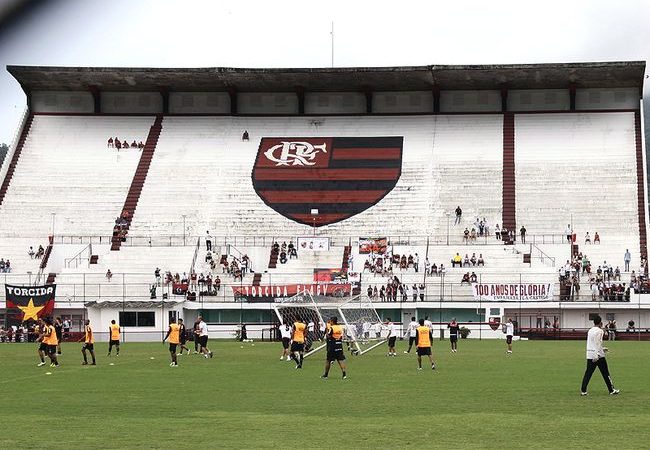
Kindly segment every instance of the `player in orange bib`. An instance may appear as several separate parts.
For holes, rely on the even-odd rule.
[[[45,318],[45,328],[42,335],[41,342],[46,345],[46,352],[51,362],[50,367],[58,367],[59,365],[57,357],[57,353],[58,339],[56,333],[55,327],[53,325],[52,319],[48,317],[49,318]]]
[[[435,364],[432,358],[432,338],[431,329],[427,326],[424,325],[424,319],[419,319],[419,325],[416,330],[416,341],[418,360],[418,370],[422,370],[422,356],[428,356],[432,371],[436,369]]]
[[[94,350],[94,336],[93,331],[90,325],[90,320],[86,319],[84,323],[85,327],[84,328],[84,344],[82,347],[82,353],[84,361],[81,365],[88,365],[87,356],[86,351],[88,350],[92,358],[92,366],[96,365],[96,360]]]
[[[116,356],[119,356],[120,348],[120,326],[116,324],[115,320],[111,320],[111,324],[109,327],[109,348],[107,356],[111,356],[113,346],[117,347],[116,348]]]
[[[163,344],[169,337],[169,350],[171,357],[171,367],[178,367],[177,358],[177,348],[180,343],[180,335],[181,327],[177,324],[175,319],[171,317],[169,327],[167,333],[163,339]]]
[[[301,369],[303,364],[304,354],[305,337],[306,331],[307,326],[301,318],[298,318],[292,327],[292,334],[291,355],[292,359],[296,362],[296,369]]]

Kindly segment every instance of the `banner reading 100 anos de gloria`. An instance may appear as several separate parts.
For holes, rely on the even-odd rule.
[[[474,283],[472,286],[473,295],[475,300],[488,301],[551,301],[553,298],[553,284],[549,283],[513,283],[509,284],[497,283]]]

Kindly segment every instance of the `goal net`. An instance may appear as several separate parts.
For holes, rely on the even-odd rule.
[[[275,305],[274,308],[279,321],[291,325],[299,319],[309,325],[305,345],[305,357],[309,356],[326,347],[325,336],[326,322],[336,316],[340,325],[344,325],[345,331],[344,339],[350,352],[357,355],[363,354],[382,344],[386,340],[381,337],[382,323],[380,318],[372,303],[368,298],[359,296],[343,301],[325,297],[319,297],[315,299],[308,293],[297,295]]]

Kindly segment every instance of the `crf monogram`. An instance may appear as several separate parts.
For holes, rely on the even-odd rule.
[[[281,143],[271,147],[263,153],[271,161],[276,162],[276,166],[303,165],[311,166],[315,164],[314,160],[319,151],[327,153],[326,144],[314,145],[308,142],[281,142]],[[276,157],[276,152],[280,150],[279,157]]]

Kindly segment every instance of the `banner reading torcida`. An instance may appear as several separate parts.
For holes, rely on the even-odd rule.
[[[549,301],[553,300],[553,283],[474,283],[472,286],[473,295],[475,300],[486,301]]]
[[[42,317],[51,315],[55,305],[55,297],[56,285],[51,284],[40,286],[21,286],[5,285],[5,289],[7,313],[7,325],[14,325],[31,320],[35,321]]]

